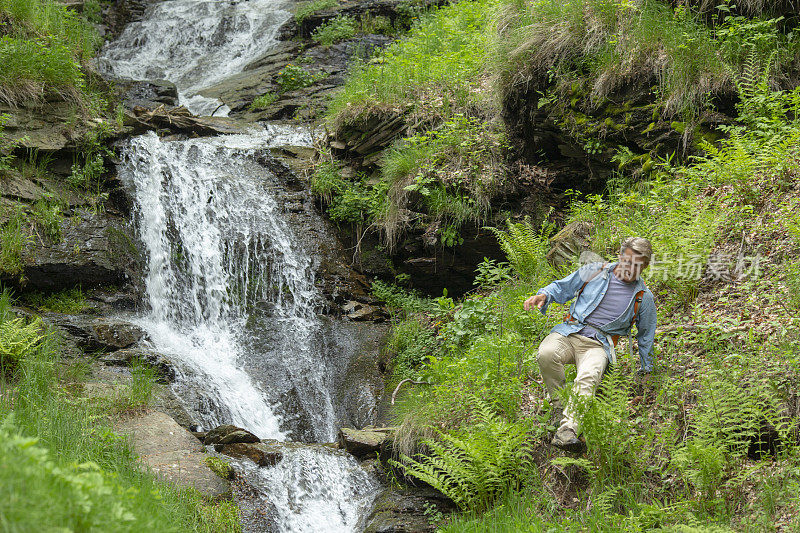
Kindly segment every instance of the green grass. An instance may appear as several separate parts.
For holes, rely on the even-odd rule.
[[[132,532],[148,530],[161,531],[196,531],[200,532],[239,531],[236,509],[229,504],[215,505],[204,502],[197,492],[162,483],[141,469],[126,439],[114,433],[110,425],[109,412],[96,402],[90,402],[76,393],[82,388],[68,362],[62,361],[59,354],[61,349],[55,334],[47,332],[40,341],[24,350],[15,369],[3,378],[0,400],[0,433],[2,437],[0,457],[0,519],[4,531],[54,530]],[[21,324],[15,323],[9,313],[10,300],[6,293],[0,301],[0,345],[7,343],[20,333]]]
[[[21,276],[23,269],[22,253],[24,249],[28,244],[32,238],[25,217],[20,210],[11,214],[10,219],[0,227],[0,272],[13,276]]]
[[[80,312],[87,308],[88,304],[80,286],[58,292],[49,294],[33,292],[24,294],[24,301],[28,304],[42,311],[46,311],[71,314]]]
[[[6,30],[0,42],[0,98],[11,103],[40,98],[43,90],[59,93],[63,97],[84,102],[85,79],[81,65],[92,57],[101,40],[95,29],[84,18],[55,1],[47,0],[1,0],[0,5],[0,14],[6,21]]]
[[[710,29],[701,16],[686,7],[675,8],[658,0],[639,2],[596,0],[526,2],[511,0],[505,2],[497,24],[499,31],[493,41],[493,70],[498,78],[500,95],[507,95],[521,85],[544,78],[555,86],[557,96],[579,87],[594,103],[630,83],[657,81],[656,96],[667,114],[681,113],[696,116],[699,110],[708,105],[709,93],[733,88],[733,81],[744,66],[748,55],[753,52],[763,67],[772,55],[782,65],[789,65],[798,54],[795,42],[777,31],[777,21],[729,17],[720,25]]]
[[[313,0],[299,4],[295,11],[295,19],[299,24],[308,17],[316,12],[332,8],[338,5],[337,0]]]
[[[483,71],[487,42],[486,25],[494,4],[491,0],[463,1],[421,16],[412,27],[407,37],[390,46],[369,62],[356,69],[329,106],[328,123],[335,128],[355,118],[366,110],[373,109],[383,110],[389,107],[417,103],[425,93],[446,94],[454,105],[463,106],[475,100],[475,95],[471,90]]]
[[[279,96],[273,93],[266,93],[255,98],[251,104],[251,109],[258,110],[267,108],[276,101],[278,100]]]

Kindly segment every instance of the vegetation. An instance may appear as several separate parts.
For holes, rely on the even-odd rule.
[[[258,110],[267,108],[273,103],[279,99],[279,95],[272,93],[266,93],[255,98],[251,104],[251,109]]]
[[[83,18],[60,3],[47,0],[1,0],[0,9],[6,25],[0,43],[0,98],[12,104],[28,99],[41,99],[46,92],[53,91],[66,98],[79,102],[84,102],[87,85],[81,64],[91,58],[101,41],[95,29]]]
[[[398,317],[389,343],[396,382],[406,377],[431,384],[405,389],[396,412],[402,453],[396,460],[409,476],[425,481],[452,497],[467,512],[442,524],[442,531],[479,531],[604,530],[610,526],[622,531],[703,527],[753,531],[800,527],[795,496],[787,488],[800,484],[794,394],[800,350],[795,303],[786,301],[780,279],[792,284],[798,242],[796,208],[800,169],[797,153],[800,125],[793,111],[798,91],[776,92],[766,87],[743,95],[739,123],[727,129],[728,139],[705,147],[705,155],[682,167],[661,162],[649,180],[636,182],[623,178],[612,181],[604,195],[573,197],[566,222],[592,222],[592,250],[612,259],[623,237],[642,234],[653,241],[658,260],[644,273],[658,303],[657,372],[642,381],[633,375],[638,364],[624,357],[605,378],[596,399],[578,402],[588,451],[582,457],[562,456],[546,443],[550,406],[537,379],[536,347],[564,310],[551,308],[547,316],[522,311],[523,300],[575,266],[556,271],[544,258],[554,227],[515,222],[495,231],[513,269],[511,278],[457,302],[441,297],[424,309],[411,307]],[[502,438],[484,439],[487,417],[532,448],[529,462],[508,455]],[[485,480],[503,480],[498,489]],[[488,264],[477,271],[485,280]]]
[[[37,529],[68,529],[76,531],[140,531],[148,529],[162,531],[240,531],[236,508],[229,503],[211,504],[204,501],[196,491],[177,488],[158,481],[150,474],[142,471],[125,438],[114,433],[106,406],[81,396],[81,373],[74,362],[61,361],[58,337],[54,333],[44,330],[40,322],[15,317],[10,308],[11,301],[7,291],[0,298],[0,353],[4,371],[1,377],[0,420],[0,518],[8,531],[27,531]],[[152,390],[152,375],[135,371],[130,397],[140,406],[146,401],[146,390]]]
[[[329,46],[333,44],[353,37],[356,32],[356,21],[352,17],[339,15],[317,28],[312,34],[312,40],[319,43],[324,46]]]
[[[42,311],[47,311],[59,313],[77,313],[87,308],[88,304],[81,288],[76,287],[58,292],[49,294],[32,292],[24,294],[24,299],[26,303]]]
[[[337,0],[314,0],[302,3],[295,9],[295,19],[299,24],[309,16],[317,12],[335,7],[338,3]]]

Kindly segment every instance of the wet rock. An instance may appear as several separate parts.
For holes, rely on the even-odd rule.
[[[125,321],[111,318],[97,318],[78,315],[63,315],[55,313],[47,313],[42,316],[49,323],[53,324],[75,339],[80,347],[88,351],[114,351],[129,347],[143,339],[146,334],[142,329],[135,325]]]
[[[169,108],[162,104],[152,110],[139,106],[135,107],[132,112],[125,111],[125,126],[131,128],[134,133],[142,133],[148,130],[167,130],[178,133],[196,134],[202,136],[221,135],[246,133],[247,125],[234,119],[226,117],[199,117],[192,114],[184,107]]]
[[[273,466],[282,460],[283,454],[276,446],[266,443],[259,442],[257,443],[243,443],[221,444],[215,445],[215,450],[220,453],[236,458],[245,458],[249,459],[260,467],[264,467]]]
[[[216,427],[208,432],[204,441],[206,445],[216,444],[251,443],[255,443],[261,441],[258,437],[252,433],[244,429],[233,425],[226,424]]]
[[[205,460],[208,456],[204,451],[202,444],[189,432],[176,423],[174,419],[164,413],[154,411],[140,414],[115,423],[115,431],[130,436],[134,451],[142,463],[166,481],[194,488],[209,499],[231,499],[231,485],[219,477],[206,465]]]
[[[367,304],[351,300],[346,302],[342,307],[342,310],[346,317],[355,321],[362,321],[383,319],[384,317],[383,313],[381,309]]]
[[[554,266],[559,267],[569,264],[579,257],[582,252],[590,249],[590,241],[593,229],[593,224],[586,222],[574,222],[566,226],[550,239],[551,248],[546,255],[547,260]]]
[[[432,531],[437,530],[437,524],[432,522],[429,518],[432,510],[437,511],[445,515],[455,511],[455,505],[448,499],[438,492],[431,489],[424,489],[398,490],[392,489],[386,491],[377,498],[372,512],[368,518],[365,533],[413,533]]]
[[[300,22],[294,31],[291,25],[286,25],[283,29],[284,34],[289,35],[295,33],[308,39],[316,28],[338,16],[347,16],[359,18],[365,15],[387,17],[393,24],[404,15],[397,8],[408,3],[404,0],[342,0],[334,7],[312,13]],[[440,0],[423,0],[414,4],[424,10],[432,6],[443,5],[449,2]]]
[[[340,447],[357,457],[374,456],[380,451],[382,443],[391,436],[392,428],[374,428],[368,427],[360,430],[351,428],[341,428],[339,432],[338,441]]]
[[[175,84],[166,80],[151,80],[147,81],[137,81],[133,82],[119,81],[116,82],[117,88],[121,93],[121,97],[123,104],[127,109],[132,110],[137,107],[142,107],[149,110],[154,109],[163,104],[167,106],[174,107],[178,106],[178,92]]]
[[[163,381],[170,382],[176,378],[176,372],[174,366],[163,354],[144,348],[125,348],[104,355],[98,359],[106,365],[129,366],[138,362],[149,365],[157,370]]]
[[[119,284],[134,276],[139,264],[139,253],[126,220],[106,213],[83,212],[78,216],[66,217],[60,222],[62,237],[59,242],[33,238],[22,253],[23,275],[28,290],[57,291],[76,286],[87,288],[98,286]]]

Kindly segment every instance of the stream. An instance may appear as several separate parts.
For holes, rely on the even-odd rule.
[[[262,438],[286,442],[282,462],[264,469],[243,461],[232,461],[262,501],[263,513],[270,516],[270,531],[360,531],[381,486],[348,454],[327,446],[304,444],[332,442],[354,401],[345,406],[342,397],[354,398],[360,418],[370,420],[376,398],[357,383],[341,394],[349,364],[359,349],[358,334],[351,324],[322,315],[325,303],[316,281],[318,261],[301,236],[308,230],[289,218],[283,204],[285,185],[261,161],[272,146],[310,146],[311,132],[298,126],[254,125],[248,134],[164,141],[153,132],[129,139],[122,148],[119,176],[135,197],[134,221],[147,258],[144,283],[148,310],[136,319],[155,347],[177,366],[178,378],[173,387],[189,412],[206,430],[225,423],[244,427]],[[220,103],[197,94],[203,88],[237,72],[273,46],[276,28],[290,16],[279,3],[266,0],[229,1],[167,0],[151,5],[142,21],[130,24],[117,41],[107,44],[98,63],[105,75],[135,80],[166,79],[177,85],[181,103],[197,114],[220,114]],[[264,526],[245,525],[245,531],[265,531]]]

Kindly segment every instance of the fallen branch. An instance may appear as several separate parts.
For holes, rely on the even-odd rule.
[[[431,385],[431,383],[422,381],[417,381],[407,378],[401,381],[397,386],[394,391],[391,398],[391,404],[394,405],[396,400],[396,397],[400,389],[405,383],[409,383],[417,385]]]

